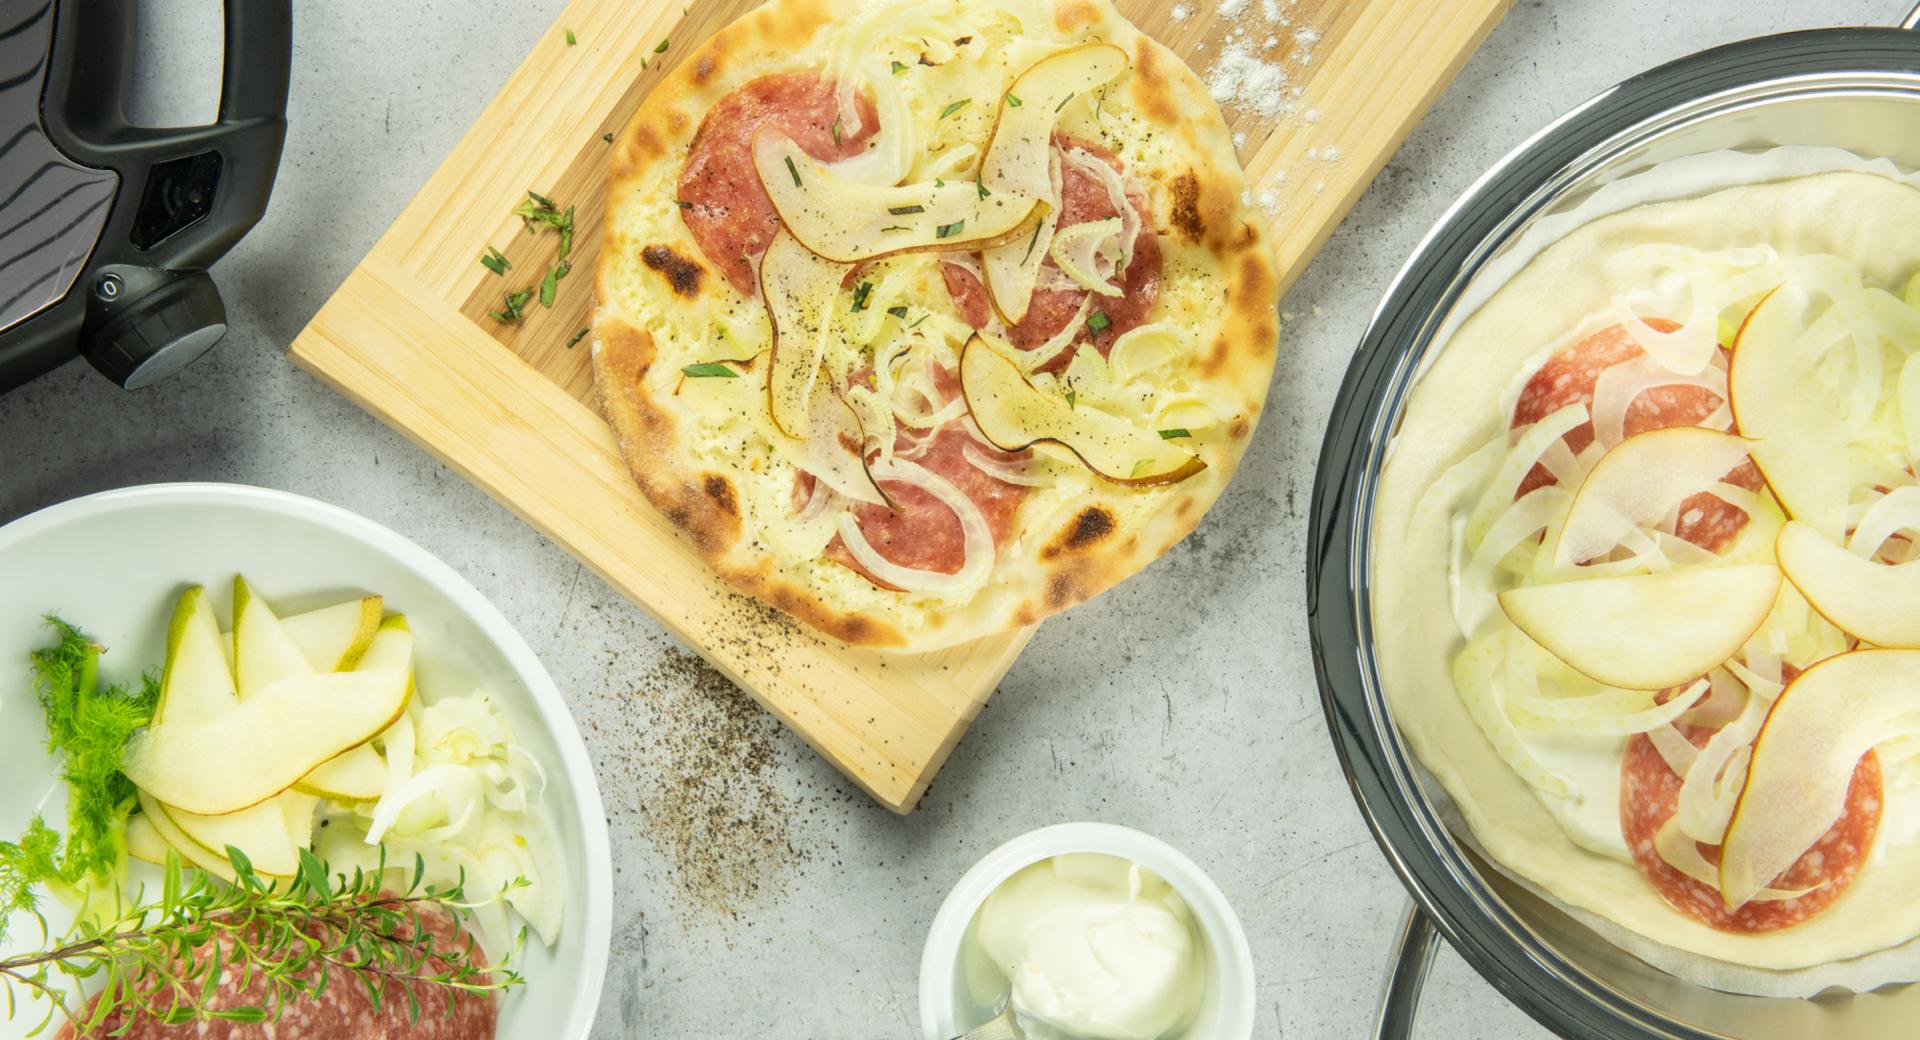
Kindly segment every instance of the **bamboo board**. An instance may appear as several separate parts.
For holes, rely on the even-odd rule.
[[[588,352],[569,342],[588,323],[608,135],[619,131],[654,84],[712,32],[755,4],[745,0],[573,0],[412,202],[289,348],[294,361],[422,446],[574,554],[753,695],[872,796],[898,812],[909,811],[1032,633],[1030,629],[927,655],[901,656],[855,650],[820,638],[719,583],[641,496],[627,474],[610,432],[592,408]],[[1284,290],[1512,0],[1119,0],[1119,8],[1209,78],[1224,53],[1238,48],[1284,69],[1285,85],[1225,110],[1259,202],[1269,214]],[[476,262],[488,245],[501,247],[517,272],[542,272],[558,253],[556,235],[526,236],[510,211],[531,188],[577,211],[572,268],[551,309],[529,302],[524,321],[510,326],[487,318],[511,285]]]

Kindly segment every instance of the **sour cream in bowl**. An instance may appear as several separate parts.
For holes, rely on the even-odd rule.
[[[922,960],[920,987],[922,1031],[929,1040],[946,1040],[991,1018],[1003,1001],[1011,1001],[1028,1036],[1041,1040],[1242,1040],[1251,1035],[1254,1012],[1253,970],[1245,936],[1223,894],[1192,861],[1161,841],[1129,828],[1073,822],[1025,834],[990,853],[958,883],[935,917]]]

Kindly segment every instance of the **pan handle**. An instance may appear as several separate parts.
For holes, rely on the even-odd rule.
[[[1372,1035],[1376,1040],[1407,1040],[1413,1036],[1421,992],[1439,948],[1439,936],[1430,918],[1415,903],[1408,903],[1396,944],[1397,951],[1394,964],[1390,968]]]

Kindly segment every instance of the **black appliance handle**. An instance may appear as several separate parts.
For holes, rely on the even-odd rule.
[[[1372,1036],[1377,1040],[1408,1040],[1413,1036],[1421,992],[1439,949],[1440,937],[1430,918],[1417,904],[1410,903],[1404,916],[1396,944],[1395,960],[1389,970]]]
[[[291,70],[292,0],[225,0],[222,92],[217,119],[203,126],[156,128],[130,125],[123,107],[131,79],[135,26],[128,0],[86,0],[62,6],[54,46],[66,52],[48,83],[47,98],[64,98],[59,106],[49,103],[43,112],[48,133],[76,160],[118,171],[132,189],[134,202],[156,164],[199,157],[218,157],[217,184],[205,215],[153,245],[144,259],[153,266],[174,269],[203,269],[228,251],[264,215],[285,135],[285,107]]]

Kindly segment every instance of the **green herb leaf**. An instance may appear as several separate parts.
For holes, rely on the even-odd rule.
[[[564,345],[564,349],[571,349],[582,339],[588,335],[590,330],[587,328],[582,328],[566,341]]]
[[[569,273],[570,265],[566,260],[560,260],[548,268],[539,288],[539,300],[543,307],[551,308],[554,304],[557,294],[557,282]]]
[[[1073,385],[1068,384],[1064,396],[1071,410],[1077,403],[1077,390]]]
[[[898,75],[907,70],[910,67],[894,59],[891,63],[891,74]]]
[[[907,307],[903,305],[899,305],[888,308],[887,313],[904,321],[909,312]]]
[[[1007,105],[1011,107],[1020,107],[1023,103],[1018,96],[1008,93],[1004,99]]]
[[[856,313],[866,309],[869,296],[873,287],[870,281],[862,281],[855,286],[851,311]]]
[[[836,146],[840,146],[842,139],[842,118],[837,115],[831,127],[831,132],[833,140]]]
[[[611,132],[606,132],[601,135],[604,142],[611,143],[614,141],[614,134]]]
[[[663,37],[662,41],[652,50],[657,54],[666,52],[669,47],[669,39]]]
[[[1036,223],[1030,239],[1028,246],[1023,258],[1023,264],[1030,259],[1032,253],[1037,243],[1038,237],[1045,225],[1044,221]]]
[[[1179,438],[1190,438],[1191,434],[1189,430],[1185,428],[1171,428],[1167,429],[1162,429],[1158,431],[1160,437],[1167,440]]]
[[[1136,462],[1132,468],[1129,475],[1130,477],[1137,476],[1150,465],[1150,460],[1146,459],[1141,459]]]
[[[795,187],[797,188],[802,186],[802,181],[795,164],[791,156],[786,156],[784,159],[786,165],[789,170]]]
[[[698,363],[684,366],[682,371],[685,376],[696,378],[739,378],[740,373],[731,366],[723,363]]]
[[[504,323],[517,323],[522,318],[522,310],[535,291],[530,288],[516,292],[510,291],[505,293],[503,299],[503,307],[500,311],[490,312],[489,316]]]
[[[1102,311],[1095,310],[1085,322],[1089,332],[1096,335],[1110,327],[1112,323],[1109,317]]]
[[[986,188],[979,174],[976,174],[975,181],[979,198],[984,200],[992,194],[990,190]]]
[[[682,209],[688,209],[692,208],[693,204],[689,202],[679,199],[672,200],[676,206]]]
[[[895,207],[889,207],[888,212],[893,215],[907,215],[924,213],[926,208],[920,204]]]
[[[1054,111],[1056,114],[1060,111],[1078,95],[1070,92],[1059,104]]]
[[[894,232],[911,230],[908,227],[895,225],[882,228],[880,232]]]
[[[574,31],[569,28],[565,30],[565,39],[568,46],[576,46],[577,40]]]
[[[924,314],[906,326],[906,329],[910,330],[916,328],[927,319],[928,315]]]
[[[950,116],[964,108],[970,103],[970,98],[964,98],[946,105],[940,113],[938,118],[944,119]]]
[[[495,248],[490,245],[486,247],[486,252],[480,259],[481,264],[497,275],[503,275],[512,265],[503,254]]]
[[[963,219],[949,224],[939,225],[936,229],[936,238],[943,239],[959,233],[963,229],[965,221]]]
[[[944,188],[944,180],[940,178],[936,178],[935,184],[937,188]]]

